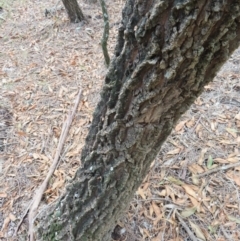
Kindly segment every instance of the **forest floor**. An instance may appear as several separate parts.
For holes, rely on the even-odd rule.
[[[79,89],[83,91],[80,104],[63,149],[58,167],[51,179],[49,187],[45,192],[39,210],[59,197],[63,191],[66,183],[73,177],[75,172],[81,164],[80,155],[91,120],[107,70],[104,64],[104,60],[100,43],[103,29],[102,13],[99,4],[94,5],[83,1],[78,1],[89,23],[70,24],[60,3],[55,9],[56,1],[38,0],[24,0],[14,1],[0,0],[0,240],[26,240],[28,222],[26,217],[18,232],[18,236],[14,236],[14,231],[30,204],[35,192],[46,176],[56,151],[63,124],[74,102]],[[183,115],[152,165],[150,172],[138,190],[125,215],[118,223],[122,234],[119,240],[138,241],[181,241],[194,240],[210,240],[215,241],[240,240],[240,49],[238,49],[224,66],[212,83],[205,87],[205,91],[196,101],[189,111]],[[109,42],[109,50],[112,57],[116,41],[117,30],[120,23],[123,0],[108,1],[111,31]],[[51,14],[45,17],[45,9],[53,9]]]

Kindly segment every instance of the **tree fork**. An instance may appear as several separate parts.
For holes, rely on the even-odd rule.
[[[82,166],[77,172],[73,180],[68,185],[65,193],[56,204],[51,205],[47,210],[40,213],[36,220],[36,232],[37,240],[54,240],[109,241],[114,227],[131,200],[135,192],[148,172],[151,163],[159,152],[160,148],[179,118],[190,106],[201,93],[206,85],[213,79],[217,72],[233,51],[238,47],[240,39],[240,1],[236,0],[185,0],[181,1],[169,0],[127,0],[123,13],[122,25],[119,30],[118,41],[114,58],[110,65],[109,69],[101,95],[101,99],[95,110],[92,122],[81,157]]]

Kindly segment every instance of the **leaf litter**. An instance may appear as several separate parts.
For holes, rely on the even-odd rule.
[[[42,206],[54,202],[63,191],[67,181],[71,179],[80,165],[80,155],[84,142],[107,70],[105,66],[100,44],[103,26],[100,7],[80,0],[80,5],[88,19],[88,24],[70,24],[63,9],[59,9],[50,16],[45,17],[44,10],[55,5],[55,1],[32,1],[26,0],[12,3],[3,8],[5,16],[0,26],[0,38],[2,51],[0,59],[0,128],[5,125],[4,130],[0,129],[0,142],[1,147],[0,166],[0,240],[25,240],[27,228],[26,222],[21,226],[17,238],[13,236],[14,230],[30,203],[36,189],[46,176],[56,150],[62,126],[72,102],[76,96],[79,88],[83,89],[83,96],[61,156],[61,162],[51,179],[42,201]],[[189,111],[183,115],[152,165],[149,174],[139,188],[128,210],[119,222],[120,240],[180,241],[185,240],[240,240],[240,134],[240,81],[240,49],[238,49],[224,66],[212,83],[205,87],[205,91],[195,102]],[[109,41],[109,51],[113,54],[123,1],[108,1],[111,29],[111,35]]]

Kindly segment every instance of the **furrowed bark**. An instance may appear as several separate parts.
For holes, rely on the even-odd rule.
[[[76,23],[80,22],[84,20],[84,16],[78,4],[77,0],[62,0],[62,1],[67,12],[69,18],[72,23]]]
[[[160,148],[179,118],[202,92],[204,86],[212,80],[222,65],[239,45],[240,37],[240,0],[185,0],[181,1],[171,0],[128,0],[123,11],[122,25],[119,30],[118,41],[114,58],[110,66],[101,95],[101,99],[97,106],[82,155],[82,166],[77,172],[75,177],[68,186],[66,192],[60,199],[57,205],[53,205],[36,219],[36,230],[37,240],[59,240],[106,241],[110,240],[111,233],[118,219],[127,208],[135,192],[148,172],[151,163],[159,152]]]

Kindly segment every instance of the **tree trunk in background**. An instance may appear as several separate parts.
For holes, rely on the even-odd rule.
[[[66,8],[67,13],[69,18],[71,22],[75,23],[80,22],[83,20],[84,20],[84,16],[78,4],[77,0],[62,0],[63,3],[65,8]]]
[[[77,172],[75,177],[68,186],[66,192],[60,199],[58,203],[51,206],[38,217],[36,230],[37,240],[48,240],[109,241],[113,229],[118,219],[127,208],[135,192],[148,172],[151,163],[159,152],[160,148],[170,133],[179,118],[191,105],[203,90],[204,86],[212,80],[222,65],[239,45],[240,37],[240,0],[184,0],[180,1],[172,0],[127,0],[123,13],[122,25],[119,30],[118,41],[114,58],[110,66],[101,95],[101,99],[97,106],[82,155],[82,166]]]

